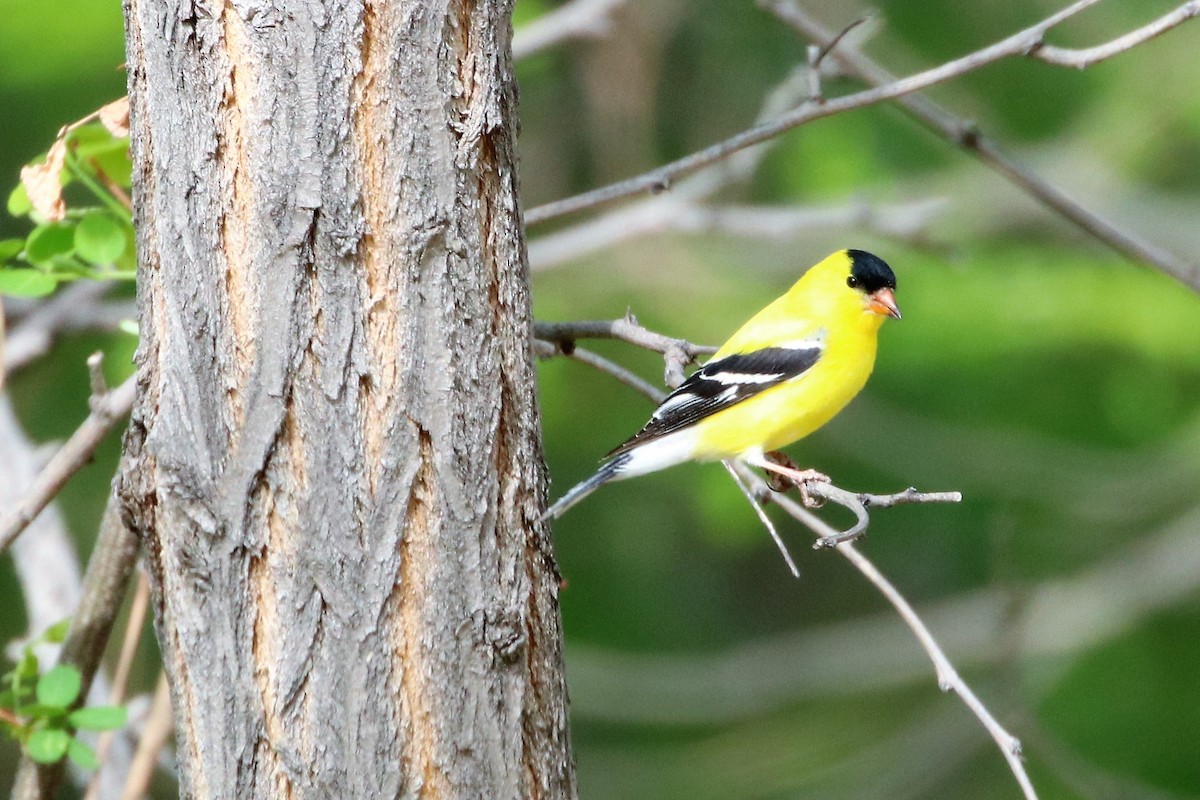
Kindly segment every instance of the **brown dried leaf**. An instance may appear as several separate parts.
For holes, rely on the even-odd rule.
[[[128,95],[101,107],[97,112],[99,119],[113,137],[128,137],[130,132],[129,107]]]
[[[22,167],[20,174],[21,182],[24,186],[32,206],[36,211],[50,221],[61,221],[65,216],[65,204],[62,198],[62,190],[60,178],[65,163],[66,143],[61,137],[51,147],[43,164]]]

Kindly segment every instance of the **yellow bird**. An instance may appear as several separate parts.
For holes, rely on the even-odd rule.
[[[799,471],[769,460],[765,454],[807,436],[834,417],[864,387],[875,362],[878,331],[886,317],[902,318],[894,297],[896,282],[892,269],[880,258],[858,249],[838,251],[808,270],[790,289],[744,324],[701,369],[695,372],[660,404],[641,431],[608,454],[607,460],[594,475],[571,489],[547,510],[541,519],[554,519],[605,483],[642,475],[689,461],[721,461],[733,459],[784,475],[798,482],[822,476],[811,470]]]

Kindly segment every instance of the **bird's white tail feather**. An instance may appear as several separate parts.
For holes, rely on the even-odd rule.
[[[588,495],[606,483],[620,476],[623,468],[630,459],[628,454],[623,454],[603,465],[597,472],[587,479],[574,486],[548,509],[538,521],[544,521],[557,518]]]

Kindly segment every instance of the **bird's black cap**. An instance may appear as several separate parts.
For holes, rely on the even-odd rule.
[[[854,249],[849,249],[847,254],[851,260],[851,275],[857,284],[865,293],[869,294],[884,288],[896,289],[896,278],[890,266],[879,257],[865,251]]]

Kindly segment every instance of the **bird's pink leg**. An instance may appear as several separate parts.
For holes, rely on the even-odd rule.
[[[774,491],[785,492],[792,485],[799,489],[803,504],[810,509],[822,506],[823,500],[811,496],[805,486],[808,481],[830,483],[831,479],[826,475],[814,469],[801,469],[785,454],[778,450],[758,456],[747,457],[746,461],[773,474],[768,477],[768,484]],[[788,483],[780,482],[776,476],[786,479]]]

